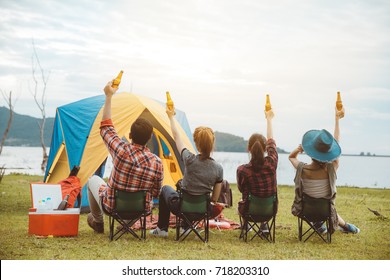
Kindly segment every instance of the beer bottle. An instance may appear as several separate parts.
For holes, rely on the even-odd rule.
[[[266,97],[265,111],[269,111],[271,110],[271,106],[269,94],[267,94]]]
[[[167,100],[166,104],[168,109],[172,111],[174,108],[174,103],[171,98],[170,94],[167,90],[166,95]]]
[[[65,210],[67,206],[69,197],[69,194],[67,194],[63,200],[62,200],[57,209],[58,210]]]
[[[343,106],[341,98],[340,92],[337,92],[337,96],[336,107],[338,111],[341,111],[343,107]]]
[[[123,73],[123,70],[121,70],[117,77],[114,79],[113,79],[112,83],[112,87],[114,88],[118,88],[119,84],[120,84]]]

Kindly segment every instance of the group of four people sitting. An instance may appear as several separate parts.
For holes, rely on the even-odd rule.
[[[111,100],[117,89],[113,87],[111,81],[104,87],[105,99],[100,130],[101,136],[112,158],[113,168],[107,183],[101,178],[95,175],[88,180],[88,197],[91,211],[87,218],[88,225],[97,233],[104,233],[104,220],[102,206],[109,212],[114,208],[114,189],[130,191],[147,190],[147,208],[152,209],[153,197],[159,197],[159,215],[157,227],[149,234],[160,237],[167,237],[170,217],[171,213],[177,214],[180,206],[179,193],[171,186],[162,186],[163,178],[163,165],[161,159],[150,151],[146,145],[152,135],[153,128],[149,121],[139,118],[132,124],[129,136],[131,143],[122,140],[117,134],[111,119]],[[292,208],[292,214],[298,216],[301,210],[302,188],[306,194],[316,198],[326,198],[331,199],[331,217],[333,226],[332,231],[338,228],[345,232],[359,233],[359,229],[352,224],[345,222],[337,212],[334,205],[336,194],[336,172],[338,168],[341,151],[338,143],[340,134],[339,121],[344,115],[344,107],[341,111],[336,109],[334,136],[325,130],[310,130],[304,134],[302,142],[289,156],[289,160],[296,169],[295,184],[295,197]],[[250,155],[250,162],[237,167],[237,186],[243,197],[238,204],[238,211],[241,216],[246,211],[248,193],[261,197],[268,197],[278,192],[276,176],[278,161],[278,155],[272,129],[273,110],[265,111],[267,126],[267,137],[257,133],[253,134],[249,139],[247,148]],[[166,112],[170,121],[171,128],[175,143],[185,167],[183,177],[180,182],[181,188],[192,195],[210,194],[215,189],[220,189],[223,179],[223,167],[211,157],[215,141],[214,131],[208,127],[197,127],[192,135],[199,154],[195,154],[190,151],[179,134],[174,120],[175,110],[167,107]],[[307,164],[298,160],[298,155],[304,152],[312,158],[312,162]]]

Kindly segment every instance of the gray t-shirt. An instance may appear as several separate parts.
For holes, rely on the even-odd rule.
[[[188,149],[182,149],[181,156],[184,163],[185,167],[182,183],[182,187],[192,195],[198,195],[212,192],[215,184],[222,182],[223,178],[223,169],[221,165],[211,158],[201,160],[199,155],[192,154]]]

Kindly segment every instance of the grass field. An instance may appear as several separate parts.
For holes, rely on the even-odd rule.
[[[271,244],[259,239],[246,243],[238,239],[239,230],[230,230],[220,231],[213,229],[207,244],[190,237],[183,242],[174,242],[174,229],[171,230],[168,239],[163,239],[147,236],[146,241],[139,241],[127,235],[114,242],[110,242],[108,238],[108,223],[106,218],[105,235],[96,234],[87,226],[87,214],[80,215],[79,232],[77,237],[67,237],[41,238],[28,235],[28,210],[31,204],[29,187],[31,182],[41,181],[43,177],[17,174],[5,175],[0,186],[0,218],[1,222],[0,235],[0,260],[132,260],[287,260],[390,260],[390,190],[343,187],[338,187],[336,206],[339,213],[345,220],[356,225],[361,229],[361,233],[356,235],[339,233],[339,231],[332,235],[332,244],[325,244],[317,236],[304,243],[299,242],[297,236],[297,218],[291,215],[290,210],[294,192],[292,186],[279,186],[279,209],[276,222],[276,242]],[[235,185],[231,185],[234,197],[234,207],[224,210],[225,218],[237,221],[236,205],[240,195]],[[387,218],[381,218],[368,211],[368,207],[376,210]]]

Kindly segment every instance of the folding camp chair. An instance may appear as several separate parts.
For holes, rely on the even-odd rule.
[[[331,218],[331,203],[329,199],[321,198],[313,198],[303,193],[302,202],[302,213],[298,217],[298,229],[299,237],[300,242],[306,235],[305,243],[315,232],[325,243],[331,243],[331,229],[332,225]],[[325,223],[327,231],[326,236],[326,240],[321,232],[321,228]],[[309,227],[303,232],[304,225],[304,221]]]
[[[241,217],[240,215],[241,230],[240,237],[247,243],[249,232],[253,231],[253,235],[250,239],[251,242],[256,236],[266,240],[271,243],[275,243],[275,225],[277,209],[277,194],[271,195],[273,196],[263,198],[255,196],[249,192],[248,197],[248,211]],[[261,224],[264,224],[268,230],[268,232],[264,232],[262,228],[261,229]]]
[[[140,240],[146,238],[146,217],[151,214],[146,208],[146,192],[145,190],[134,192],[129,192],[115,189],[115,207],[112,212],[108,212],[103,206],[103,210],[109,217],[109,223],[110,233],[109,237],[111,241],[115,238],[117,241],[124,233],[129,233],[136,238]],[[138,220],[140,223],[141,237],[131,228]],[[114,234],[114,224],[116,220],[120,225],[120,226],[116,228],[116,232]]]
[[[183,190],[179,190],[180,200],[180,205],[179,212],[176,216],[176,241],[182,241],[193,231],[199,239],[206,243],[208,242],[209,232],[209,214],[210,196],[209,194],[197,195],[193,195],[189,194]],[[204,232],[198,231],[198,227],[202,221],[203,222]],[[181,226],[186,230],[180,233]]]

